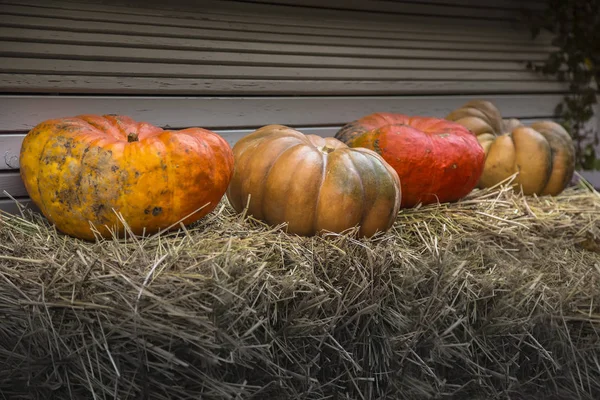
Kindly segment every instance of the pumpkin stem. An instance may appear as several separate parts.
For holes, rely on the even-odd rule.
[[[326,154],[333,152],[335,149],[332,147],[326,145],[320,148],[321,153],[322,152]]]
[[[137,142],[139,139],[139,137],[137,133],[131,132],[127,134],[127,140],[129,143],[133,142]]]

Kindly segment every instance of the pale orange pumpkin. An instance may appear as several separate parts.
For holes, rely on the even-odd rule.
[[[396,219],[401,199],[400,181],[396,172],[375,152],[363,148],[351,149],[336,138],[324,138],[314,135],[305,135],[291,128],[280,125],[268,125],[246,136],[236,143],[233,149],[236,165],[235,172],[227,192],[227,198],[236,211],[242,212],[247,205],[249,214],[272,225],[287,224],[287,232],[300,235],[315,235],[326,231],[339,233],[357,226],[359,236],[370,236],[388,230]]]
[[[215,133],[201,128],[190,128],[177,131],[164,130],[143,122],[137,122],[126,116],[110,115],[81,115],[76,117],[47,120],[34,127],[26,136],[22,144],[20,159],[20,173],[27,191],[35,205],[61,231],[76,238],[95,239],[90,222],[101,236],[108,237],[113,232],[121,237],[125,228],[115,213],[120,213],[134,234],[155,233],[181,221],[185,225],[200,219],[215,208],[224,194],[232,176],[234,163],[232,149],[224,139]]]
[[[526,195],[556,195],[563,191],[572,178],[575,168],[574,145],[568,132],[560,125],[552,121],[539,121],[526,126],[516,119],[503,119],[495,105],[488,101],[476,100],[467,103],[447,115],[446,119],[461,124],[473,132],[486,153],[485,166],[478,184],[479,188],[490,188],[518,173],[512,183]]]

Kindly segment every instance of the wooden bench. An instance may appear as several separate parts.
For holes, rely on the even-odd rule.
[[[6,193],[27,205],[28,199],[18,173],[20,144],[27,131],[43,120],[86,113],[119,113],[164,127],[177,128],[199,126],[217,131],[231,143],[258,127],[273,123],[290,125],[306,133],[332,136],[342,124],[372,112],[382,111],[441,117],[470,99],[481,98],[493,101],[505,116],[531,120],[551,118],[567,87],[525,69],[526,62],[544,60],[551,48],[547,34],[532,40],[526,27],[518,23],[522,4],[535,11],[543,7],[544,1],[499,0],[486,6],[471,0],[334,1],[318,0],[203,1],[179,0],[175,2],[95,0],[0,0],[0,208],[15,212],[16,206]]]

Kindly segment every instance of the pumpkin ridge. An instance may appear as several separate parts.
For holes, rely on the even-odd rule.
[[[298,143],[286,149],[285,149],[277,155],[267,168],[263,176],[263,180],[267,181],[266,180],[279,159],[286,153],[290,150],[303,145],[303,143]],[[261,212],[263,216],[265,219],[268,214],[265,210],[266,202],[262,202],[261,207]],[[264,198],[264,193],[265,189],[264,185],[261,190],[262,190],[263,194],[262,198]],[[283,138],[288,138],[284,136],[283,136]]]
[[[116,114],[118,115],[102,115],[102,117],[108,122],[110,126],[115,128],[125,139],[125,140],[129,142],[129,135],[132,134],[137,138],[139,135],[139,130],[140,124],[139,122],[123,120],[123,116]],[[134,128],[131,130],[127,128]]]
[[[543,193],[546,189],[552,177],[552,173],[554,169],[554,161],[555,163],[554,157],[555,153],[556,153],[553,147],[548,140],[549,147],[549,149],[550,147],[548,164],[546,172],[546,177],[547,177],[544,183],[544,185],[540,193]]]
[[[385,230],[389,229],[394,224],[401,202],[401,183],[397,173],[384,159],[383,157],[376,154],[374,157],[369,157],[370,154],[365,151],[360,151],[360,153],[365,159],[369,161],[371,167],[378,184],[385,184],[386,176],[385,174],[380,174],[379,171],[388,171],[387,177],[389,177],[394,188],[394,196],[397,200],[394,206],[390,207],[387,217],[388,221]],[[367,205],[365,201],[365,209],[371,209],[381,200],[386,200],[386,197],[381,197],[382,191],[377,191],[373,197],[371,203]],[[361,219],[361,231],[365,226],[365,219],[370,216],[368,212],[365,212],[365,214]]]
[[[375,171],[380,167],[389,172],[391,168],[390,176],[393,184],[394,182],[394,173],[397,177],[397,174],[394,169],[386,165],[384,159],[380,157],[373,159],[367,156],[361,152],[365,158],[369,160]],[[388,217],[388,221],[387,230],[391,227],[395,221],[395,216],[399,210],[395,207],[390,207]],[[400,186],[393,185],[395,194],[398,199],[397,203],[396,203],[399,208],[401,200]],[[379,198],[379,191],[369,206],[370,207],[375,204]],[[376,175],[379,181],[383,180],[385,177],[384,175],[380,175],[376,173]],[[364,226],[364,220],[368,214],[366,213],[361,222],[361,226]],[[398,182],[401,184],[398,177]]]
[[[79,171],[78,175],[75,180],[75,187],[80,188],[81,186],[81,182],[83,178],[84,174],[85,166],[84,162],[85,158],[89,155],[89,147],[94,144],[97,140],[93,140],[85,149],[83,149],[82,155],[80,159],[78,164],[79,166]],[[97,213],[96,218],[99,218],[99,215]],[[81,199],[79,196],[79,201],[81,204]],[[80,196],[80,194],[77,195]]]
[[[318,186],[320,187],[323,185],[328,165],[328,155],[322,152],[317,150],[320,154],[322,158],[322,168],[320,180]],[[318,190],[316,199],[315,204],[315,216],[313,219],[312,227],[312,231],[316,231],[317,227],[317,224],[320,219],[317,213],[321,195],[321,190]]]
[[[368,132],[368,131],[354,121],[343,127],[333,136],[337,139],[345,143],[350,144],[358,137]]]
[[[290,188],[296,180],[294,179],[301,170],[300,166],[304,161],[303,157],[298,157],[297,163],[295,164],[295,168],[292,168],[292,173],[289,180],[287,182],[287,186],[280,188],[283,192],[289,193],[291,192]],[[285,202],[283,206],[283,211],[282,213],[284,220],[289,221],[290,219],[288,214],[289,210],[289,203]],[[292,156],[295,151],[301,151],[305,147],[300,144],[292,147],[288,149],[281,154],[290,152]],[[277,163],[275,162],[272,164],[274,165]],[[278,156],[278,160],[280,159]]]
[[[366,207],[371,206],[371,204],[367,205],[366,202],[366,196],[364,184],[362,178],[360,174],[356,173],[358,176],[358,181],[360,184],[360,188],[362,196],[362,203],[361,201],[362,206],[360,211],[361,217],[359,224],[360,227],[362,227],[364,223],[364,220],[368,214],[364,212]],[[353,171],[358,171],[358,168],[352,157],[346,157],[350,162],[353,168]],[[368,157],[365,157],[363,153],[359,152],[364,159],[371,161]],[[345,155],[348,155],[348,152],[344,152]]]
[[[213,147],[215,141],[212,134],[200,128],[196,128],[193,132],[201,132],[203,136],[202,140],[192,134],[191,127],[178,132],[170,131],[166,131],[168,135],[171,147],[175,146],[177,151],[173,152],[169,152],[171,157],[177,155],[181,152],[186,152],[188,145],[183,138],[189,138],[194,147],[201,150],[201,158],[206,159],[215,160],[220,158],[221,155],[216,153]],[[196,213],[201,206],[204,209],[211,208],[212,201],[208,197],[207,202],[200,204],[198,208],[193,210],[186,210],[181,200],[183,198],[176,192],[177,186],[174,186],[172,193],[172,212],[179,215],[181,219],[185,218],[191,213]],[[214,184],[215,172],[213,163],[208,163],[206,168],[208,177]],[[172,173],[176,178],[176,169],[172,169]],[[172,160],[168,165],[173,165]],[[220,160],[221,163],[226,160]]]
[[[109,136],[114,139],[119,139],[118,137],[114,136],[112,132],[109,132],[103,129],[105,128],[94,121],[89,118],[88,119],[86,115],[85,115],[74,117],[78,120],[83,122],[88,125],[89,129],[93,131],[98,131],[106,133]],[[106,119],[108,124],[113,128],[115,128],[113,124],[109,120],[105,118]],[[104,116],[101,117],[104,118]]]
[[[180,136],[180,135],[188,137],[194,141],[196,145],[201,147],[203,151],[202,155],[204,159],[208,159],[215,160],[217,156],[214,149],[212,145],[203,145],[201,141],[197,137],[193,136],[190,132],[183,130],[176,134],[173,132],[169,132],[172,137]],[[175,187],[172,193],[172,198],[171,202],[173,209],[177,213],[181,213],[180,218],[186,217],[188,213],[184,213],[180,202],[176,203],[176,199],[180,198],[179,196],[175,196]],[[215,173],[213,164],[209,163],[210,173],[211,181],[214,177],[214,173]],[[208,202],[200,205],[202,209],[210,207],[210,199]],[[177,145],[180,146],[179,140],[177,140]],[[202,138],[206,141],[208,141],[206,137]],[[190,211],[195,213],[199,210]],[[207,132],[202,131],[203,135]],[[173,165],[170,162],[169,165]],[[173,173],[176,171],[173,169]],[[212,144],[212,142],[208,144]]]
[[[252,150],[255,150],[261,146],[262,142],[261,138],[246,136],[236,143],[238,145],[234,147],[235,169],[232,178],[232,182],[236,179],[239,174],[235,172],[248,168],[248,163],[253,159],[248,155],[252,154]],[[241,187],[238,194],[233,191],[234,184],[227,191],[227,197],[232,206],[238,205],[241,209],[245,209],[248,204],[248,197],[244,197]]]
[[[39,198],[42,206],[44,210],[48,210],[47,204],[46,203],[42,195],[41,191],[40,178],[41,173],[42,175],[42,170],[38,170],[38,171],[36,175],[36,184],[38,191]],[[40,153],[38,164],[41,165],[45,154],[46,148],[50,142],[53,138],[54,137],[47,134],[45,136],[47,137],[46,141],[42,147]],[[52,217],[51,221],[51,223],[53,219]]]
[[[72,157],[72,146],[73,148],[72,138],[67,138],[61,135],[59,135],[54,138],[58,140],[54,142],[64,147],[66,152],[56,163],[58,169],[62,171],[64,170],[67,163],[67,157]],[[65,174],[58,174],[59,187],[66,187],[65,194],[68,194],[65,198],[60,200],[65,200],[69,207],[74,207],[74,200],[71,195],[75,192],[67,185],[63,185],[63,182],[65,182]],[[71,175],[70,170],[67,174]],[[69,146],[65,144],[69,143]],[[71,139],[70,143],[69,139]],[[62,196],[62,190],[61,193]]]
[[[249,169],[252,164],[253,159],[252,154],[256,152],[264,146],[267,151],[271,143],[265,140],[267,136],[262,134],[260,129],[243,138],[240,142],[236,143],[235,150],[237,152],[236,159],[245,161],[244,165],[245,169]],[[248,197],[243,195],[244,190],[240,190],[240,207],[245,208],[248,204],[248,211],[250,211],[251,207],[248,201]],[[265,181],[268,177],[272,169],[273,163],[271,163],[262,175],[260,181]],[[290,137],[295,138],[294,136],[287,136],[283,135],[272,141],[280,140],[289,140]],[[259,209],[261,216],[261,220],[264,216],[264,203],[261,202]],[[264,198],[264,186],[259,186],[261,194],[260,198]],[[278,159],[281,153],[277,155],[276,159]],[[242,164],[236,163],[239,167]],[[254,201],[251,198],[250,201]],[[258,134],[254,137],[257,132]]]
[[[176,168],[166,168],[166,174],[167,186],[170,191],[170,196],[169,200],[170,206],[170,212],[177,216],[181,212],[181,209],[179,199],[175,192],[177,186],[175,185],[176,181]],[[165,163],[168,165],[174,165],[173,157],[178,149],[177,147],[174,151],[165,151]],[[167,143],[164,143],[166,147],[179,145],[179,143],[174,144],[171,138],[175,133],[169,132],[164,135],[165,136],[163,140],[168,141]],[[203,150],[210,149],[212,158],[208,159],[214,159],[214,155],[210,146],[202,146]],[[200,207],[207,207],[207,204],[201,204]],[[205,156],[207,152],[203,151],[203,156]],[[185,217],[185,215],[180,215],[179,218]],[[157,217],[162,219],[162,215]]]

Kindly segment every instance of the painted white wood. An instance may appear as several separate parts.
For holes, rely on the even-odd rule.
[[[442,4],[454,6],[474,6],[490,10],[490,11],[498,8],[503,9],[511,9],[516,11],[524,7],[533,10],[543,10],[546,5],[546,0],[496,0],[492,2],[486,2],[479,0],[409,0],[409,2],[432,4]],[[399,0],[384,0],[387,1],[397,2]]]
[[[506,35],[516,34],[521,35],[528,31],[525,27],[512,24],[505,20],[494,20],[492,11],[487,13],[487,18],[465,16],[473,7],[465,9],[460,17],[450,17],[446,15],[417,15],[409,13],[385,13],[345,10],[331,10],[288,6],[275,4],[252,4],[235,1],[212,0],[179,0],[170,3],[158,0],[147,0],[142,8],[139,2],[127,1],[104,1],[100,2],[83,0],[69,1],[47,0],[43,2],[36,0],[2,0],[3,8],[8,12],[19,15],[58,15],[76,18],[95,20],[118,21],[126,19],[132,22],[150,21],[159,24],[167,24],[173,22],[170,18],[179,19],[178,23],[185,23],[192,27],[194,20],[202,20],[202,23],[214,21],[231,23],[230,29],[240,24],[259,24],[261,28],[268,29],[261,25],[270,25],[276,28],[290,26],[336,29],[345,28],[359,32],[367,30],[382,32],[415,29],[419,31],[447,31],[449,27],[456,32],[469,32],[469,26],[477,28],[478,34],[492,36],[495,29],[504,28]],[[402,6],[410,6],[409,2],[402,2]]]
[[[0,173],[4,170],[15,170],[19,168],[19,156],[21,145],[24,135],[23,133],[12,133],[8,134],[0,134]]]
[[[349,56],[392,58],[401,58],[409,56],[410,58],[492,60],[524,61],[541,59],[554,48],[544,46],[526,47],[512,44],[491,46],[480,44],[426,42],[415,40],[398,40],[394,47],[375,45],[365,46],[304,44],[288,43],[284,45],[280,43],[238,41],[228,40],[196,39],[123,34],[58,31],[43,29],[0,27],[0,41],[49,42],[78,45],[117,46],[136,48],[184,50],[236,51],[267,54],[296,54]],[[23,44],[25,51],[28,45]]]
[[[24,198],[14,199],[7,198],[5,199],[0,199],[0,210],[1,210],[10,214],[19,215],[20,211],[20,207],[24,207],[24,209],[28,209],[39,213],[39,210],[33,203],[29,198]]]
[[[0,47],[5,58],[0,59],[0,91],[11,92],[120,94],[215,95],[385,95],[512,93],[520,92],[551,93],[564,91],[567,86],[525,70],[525,61],[545,59],[549,46],[524,40],[524,31],[516,31],[506,24],[500,28],[485,24],[477,29],[476,40],[483,40],[484,32],[496,32],[488,38],[513,38],[507,43],[485,43],[450,39],[454,34],[475,37],[465,23],[457,24],[446,14],[445,24],[423,24],[411,19],[409,10],[424,10],[419,4],[409,1],[401,13],[401,24],[380,23],[381,13],[347,12],[338,13],[302,7],[303,12],[290,13],[295,7],[235,2],[203,2],[202,7],[187,7],[183,10],[160,10],[149,7],[124,7],[104,1],[21,1],[3,0],[2,12],[6,13],[0,24]],[[206,21],[230,24],[219,27],[229,37],[190,35],[189,31],[202,27],[207,33]],[[27,27],[14,26],[28,17],[52,21],[50,28],[31,24]],[[380,44],[376,39],[364,37],[362,30],[395,35]],[[289,26],[304,29],[290,42],[282,43],[288,33],[278,31]],[[256,28],[254,32],[263,37],[246,37],[238,23],[243,21]],[[439,36],[431,40],[413,36],[422,30]],[[171,35],[170,26],[187,29],[187,34]],[[333,42],[302,41],[302,36],[320,39],[324,36]],[[328,30],[326,34],[310,32],[313,27]],[[118,31],[109,32],[100,27],[106,23]],[[146,28],[136,34],[129,25]],[[413,33],[412,39],[402,38],[404,33]],[[310,11],[320,18],[305,18]],[[275,31],[262,31],[266,27]]]
[[[119,46],[82,45],[72,44],[40,43],[0,40],[0,47],[4,56],[51,58],[98,60],[137,61],[150,63],[159,62],[206,64],[212,65],[216,64],[290,66],[311,66],[347,68],[352,67],[361,67],[381,69],[402,68],[430,68],[434,65],[438,68],[452,68],[458,66],[464,69],[481,69],[482,65],[489,69],[505,69],[524,70],[527,61],[539,61],[546,57],[542,54],[522,55],[522,60],[513,59],[509,60],[492,59],[468,60],[442,59],[444,53],[439,54],[440,58],[436,59],[426,59],[408,58],[414,56],[408,53],[401,57],[382,58],[366,57],[359,54],[343,56],[335,56],[323,54],[268,54],[216,51],[134,48]],[[465,65],[466,61],[473,65]],[[514,68],[515,64],[522,68]]]
[[[15,197],[24,197],[29,196],[22,181],[19,172],[5,171],[0,173],[0,198],[5,198],[10,196]]]
[[[388,81],[366,80],[276,80],[254,79],[203,79],[199,78],[189,79],[182,78],[93,76],[85,75],[13,74],[0,73],[0,87],[6,92],[72,93],[133,94],[216,95],[233,95],[242,93],[246,95],[373,95],[452,94],[458,93],[476,95],[487,93],[507,94],[512,93],[551,93],[564,92],[567,88],[564,83],[553,81],[502,81],[400,80]]]
[[[54,30],[122,34],[131,34],[166,37],[201,38],[224,40],[236,40],[248,42],[296,43],[390,47],[398,47],[398,40],[407,41],[416,40],[426,44],[432,42],[445,46],[463,46],[468,45],[500,50],[510,48],[534,49],[538,47],[549,46],[550,42],[545,38],[530,39],[523,35],[507,37],[503,35],[489,36],[472,35],[472,33],[456,33],[449,29],[445,32],[419,32],[403,31],[391,32],[387,34],[380,33],[379,37],[362,36],[357,36],[356,31],[337,30],[318,35],[311,29],[307,27],[303,33],[253,31],[249,30],[219,29],[208,27],[204,24],[192,27],[164,26],[148,23],[117,22],[109,21],[83,21],[64,18],[57,16],[30,16],[3,14],[0,8],[0,26],[25,28],[41,28]]]
[[[393,13],[423,15],[448,16],[466,18],[481,18],[507,20],[515,20],[518,16],[516,9],[496,8],[492,9],[486,8],[464,6],[460,4],[454,4],[448,5],[441,3],[435,4],[431,4],[419,2],[401,2],[374,0],[342,0],[334,1],[310,0],[237,0],[248,3],[258,3],[290,5],[300,7],[322,8],[336,10],[340,9],[361,11],[362,12],[375,11],[379,13]],[[485,2],[479,1],[480,4]]]
[[[600,191],[600,171],[594,170],[592,171],[577,171],[578,174],[595,188]],[[574,180],[578,180],[577,176]]]
[[[0,56],[0,73],[10,73],[76,75],[86,75],[131,76],[186,78],[256,79],[295,79],[364,80],[434,80],[489,81],[495,80],[506,81],[530,81],[540,77],[536,74],[523,68],[517,71],[491,71],[436,69],[375,69],[303,67],[273,67],[259,66],[178,64],[154,62],[150,63],[114,61],[45,59],[41,61],[35,58],[5,57]]]
[[[561,101],[562,96],[553,94],[527,95],[523,94],[507,95],[478,95],[422,96],[364,96],[250,97],[177,97],[143,96],[131,97],[113,94],[105,97],[89,96],[74,96],[0,95],[0,132],[10,132],[27,131],[44,120],[60,117],[68,117],[83,114],[123,114],[140,121],[144,121],[163,127],[180,128],[194,126],[209,128],[233,128],[256,127],[272,123],[277,123],[300,126],[340,125],[374,112],[388,112],[430,116],[442,118],[454,109],[476,97],[493,102],[505,116],[516,118],[548,117],[553,115],[555,106]],[[5,149],[6,142],[0,134],[0,149]]]

